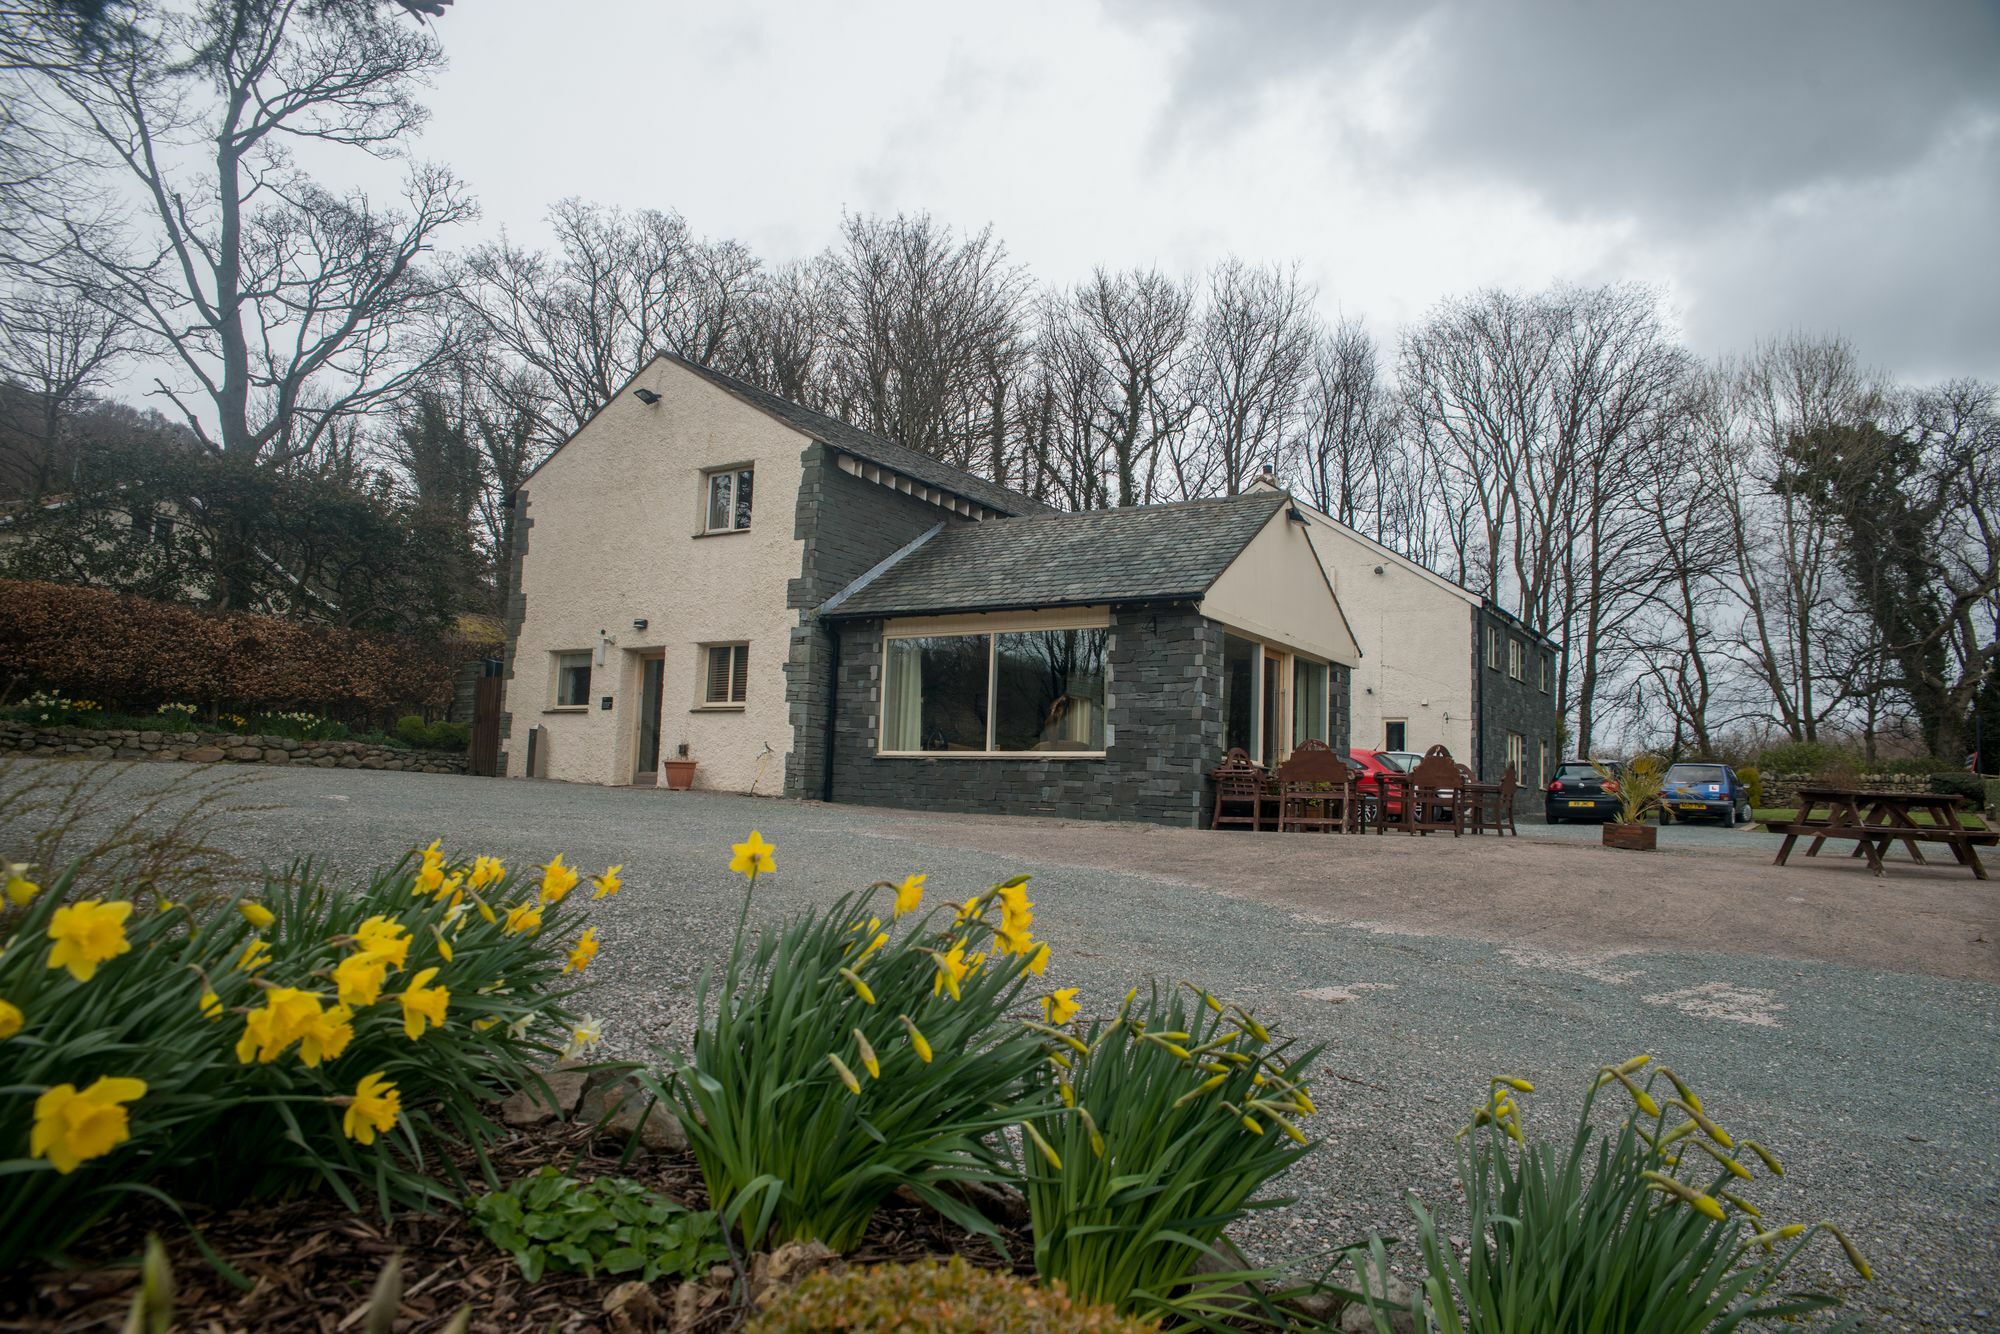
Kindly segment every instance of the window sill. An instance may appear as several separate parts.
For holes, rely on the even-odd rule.
[[[553,706],[542,710],[543,715],[554,714],[586,713],[590,711],[589,705],[573,705],[571,706]]]
[[[711,713],[744,713],[748,705],[740,703],[736,704],[704,704],[691,707],[689,712],[694,714]]]
[[[1009,752],[974,751],[933,751],[899,752],[877,751],[874,757],[880,759],[954,760],[1099,760],[1107,758],[1107,751],[1031,751]]]
[[[691,535],[697,539],[722,537],[747,534],[754,530],[749,527],[728,529],[699,531]]]

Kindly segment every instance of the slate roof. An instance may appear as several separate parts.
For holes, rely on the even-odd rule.
[[[945,525],[884,569],[879,568],[830,601],[820,614],[837,619],[1199,599],[1287,500],[1281,492],[1260,490],[1232,497],[1149,506],[1045,515]]]
[[[946,491],[1003,515],[1052,514],[1052,507],[892,441],[780,397],[736,378],[668,352],[664,358],[729,392],[822,443],[935,488]]]

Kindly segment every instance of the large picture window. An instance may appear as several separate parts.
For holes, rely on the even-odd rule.
[[[1223,644],[1223,672],[1222,695],[1225,750],[1240,749],[1248,753],[1252,750],[1257,664],[1260,651],[1256,642],[1225,633]]]
[[[1294,696],[1293,744],[1295,748],[1306,740],[1317,740],[1331,745],[1327,711],[1329,671],[1327,665],[1300,658],[1294,658]]]
[[[990,634],[893,637],[886,640],[881,751],[898,753],[1099,753],[1105,749],[1105,681],[1110,631],[1102,628],[1045,630]]]

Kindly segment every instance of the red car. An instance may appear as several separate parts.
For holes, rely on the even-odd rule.
[[[1421,755],[1410,752],[1379,751],[1366,748],[1351,748],[1349,753],[1350,761],[1361,769],[1356,785],[1363,802],[1372,805],[1380,800],[1380,785],[1378,775],[1385,773],[1407,773],[1422,759]],[[1400,803],[1392,799],[1388,806],[1387,814],[1392,817],[1400,816]]]

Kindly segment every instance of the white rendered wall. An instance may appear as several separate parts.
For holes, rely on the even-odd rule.
[[[532,523],[521,575],[524,611],[504,707],[512,714],[507,773],[525,774],[528,728],[545,725],[548,745],[544,777],[616,785],[633,781],[639,720],[640,652],[665,651],[661,753],[671,759],[682,741],[697,762],[696,787],[777,794],[791,737],[784,671],[795,612],[787,609],[787,584],[801,573],[804,543],[793,536],[805,436],[667,360],[656,360],[542,467],[523,489]],[[741,464],[755,467],[751,528],[703,538],[703,470]],[[703,642],[749,641],[749,673],[744,706],[722,711],[701,708]],[[594,669],[589,706],[581,711],[555,710],[553,653],[596,647],[601,630],[612,638],[604,667]],[[663,396],[656,406],[643,405],[631,391],[642,386]]]

